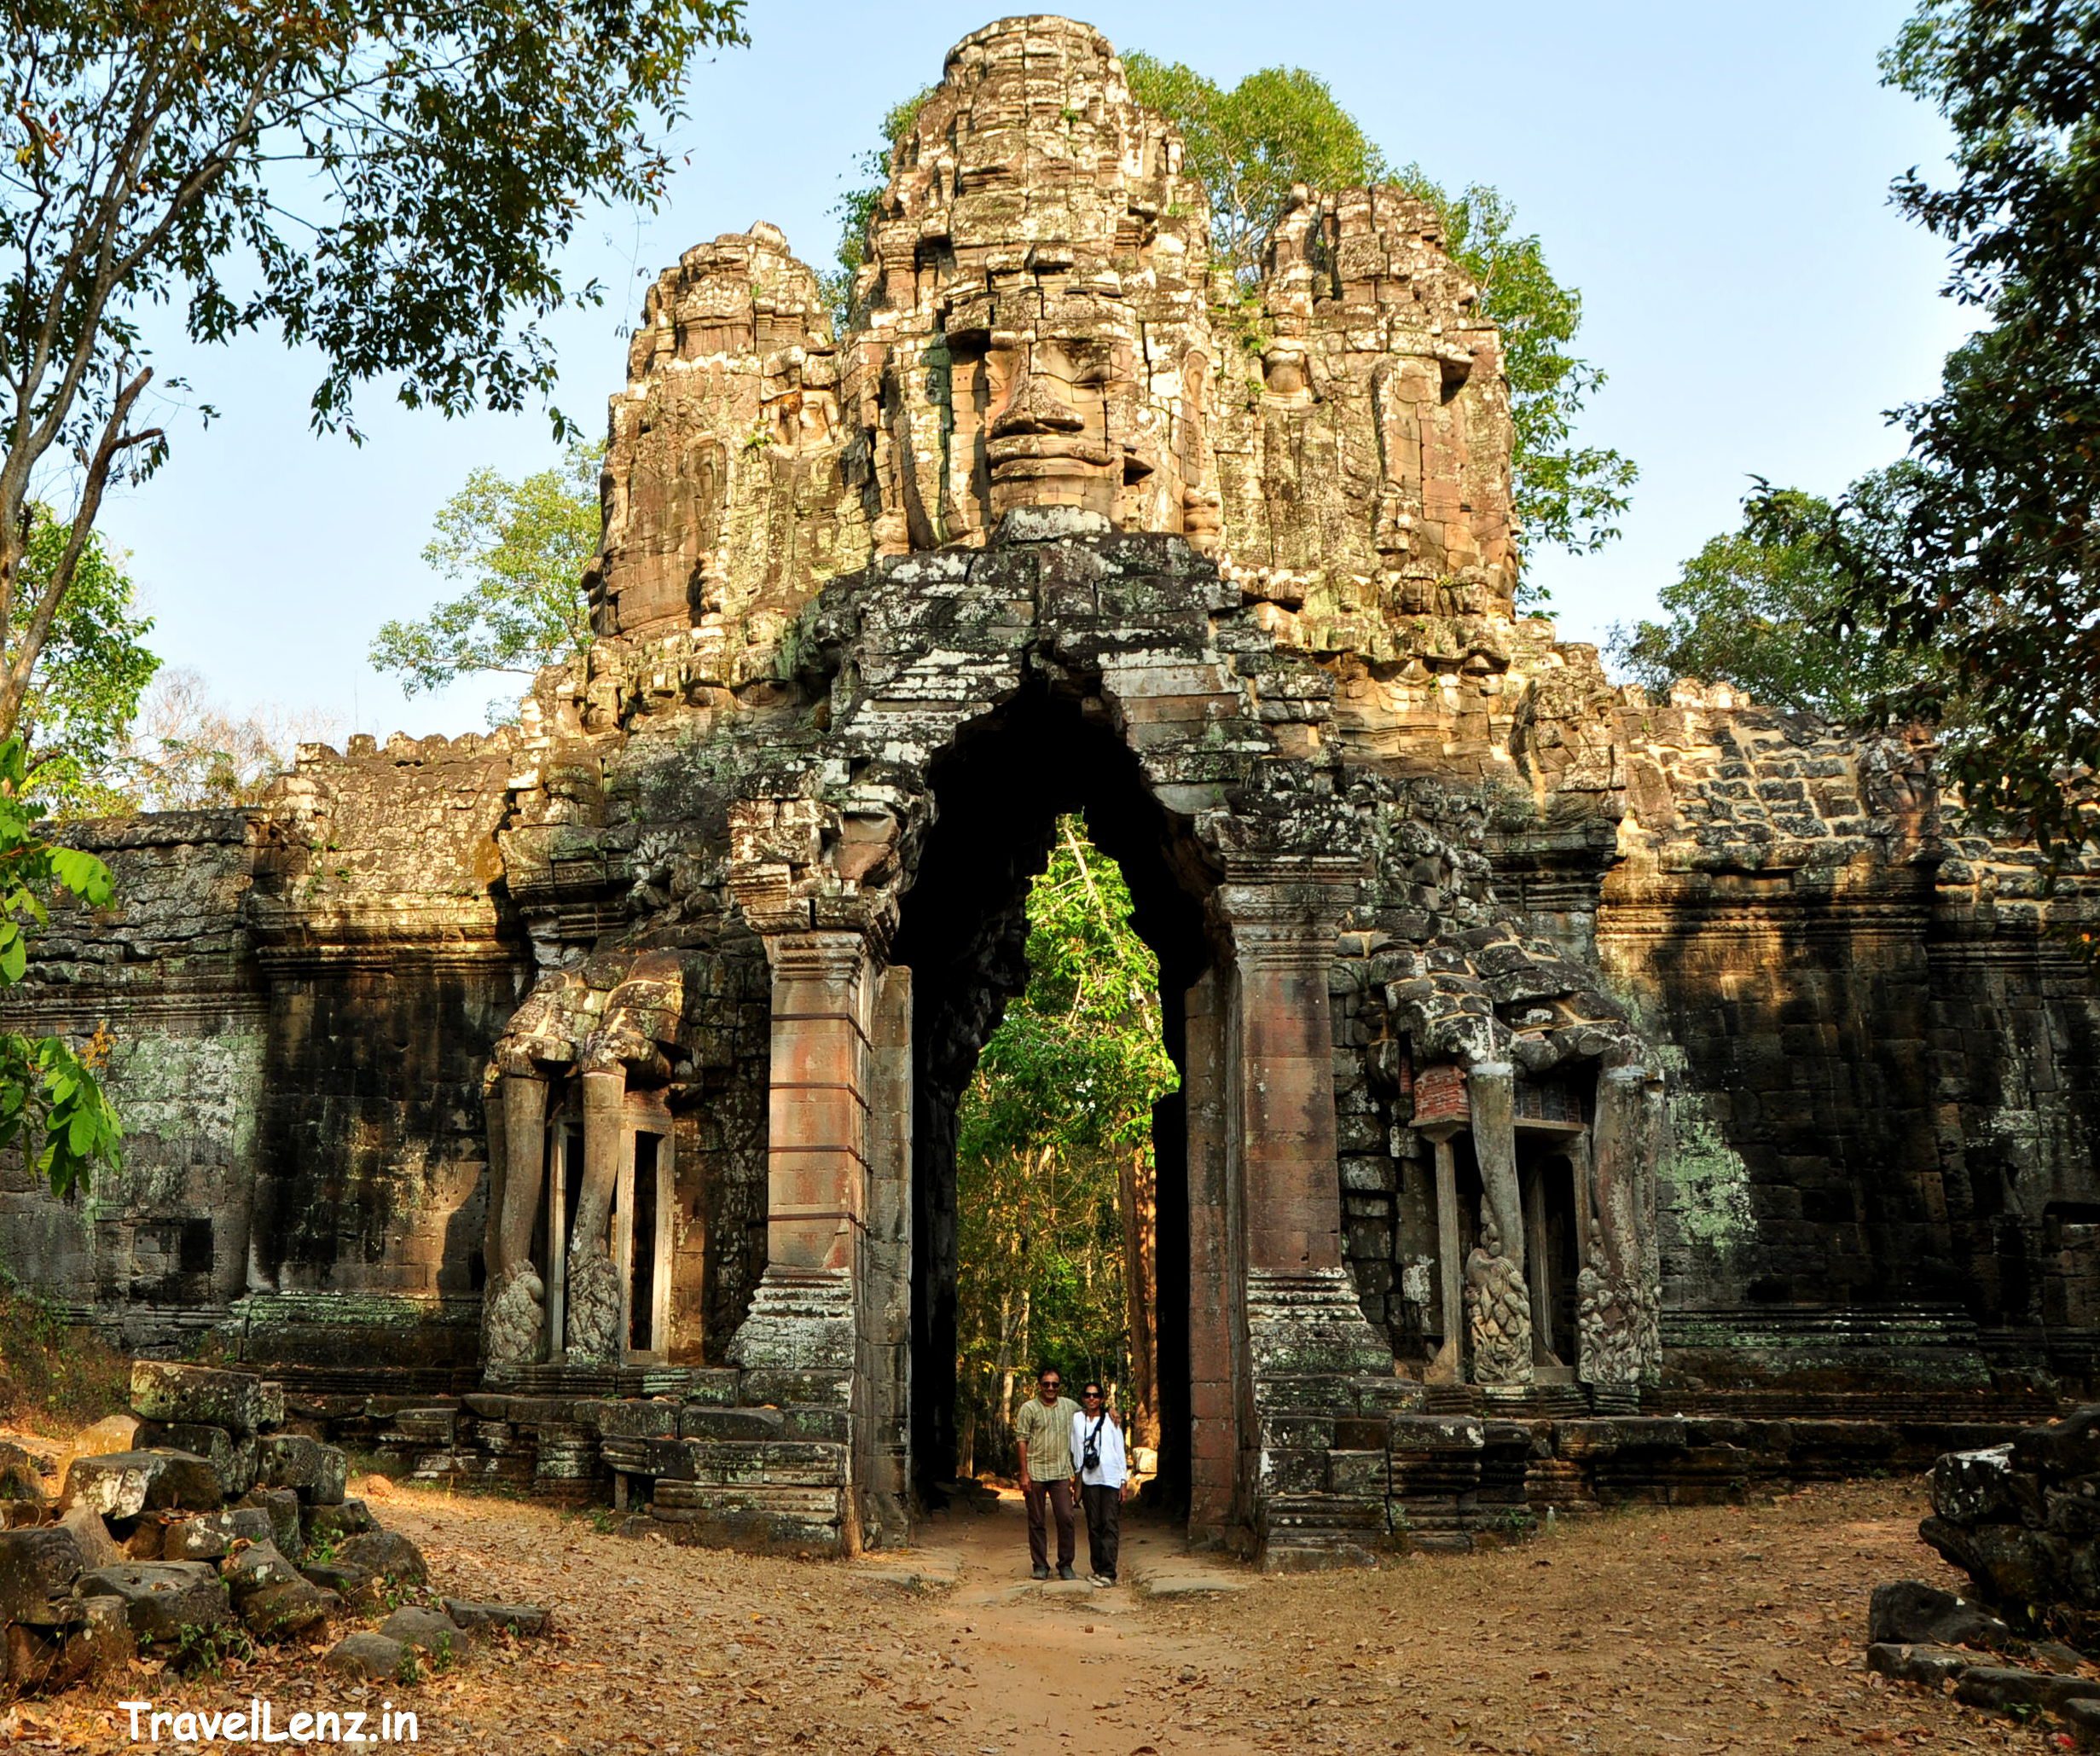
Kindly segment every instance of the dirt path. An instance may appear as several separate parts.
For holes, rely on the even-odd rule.
[[[542,1753],[852,1752],[982,1756],[1082,1751],[1118,1756],[1305,1750],[1629,1753],[2046,1750],[2049,1736],[1866,1676],[1860,1657],[1871,1585],[1903,1575],[1953,1581],[1914,1534],[1923,1501],[1916,1483],[1872,1483],[1814,1491],[1767,1507],[1615,1515],[1561,1527],[1528,1545],[1471,1557],[1417,1558],[1372,1573],[1275,1579],[1237,1576],[1244,1589],[1216,1597],[1033,1585],[1017,1508],[930,1520],[920,1555],[859,1566],[759,1559],[622,1540],[579,1517],[512,1502],[403,1490],[384,1503],[382,1516],[423,1544],[437,1579],[457,1595],[534,1599],[556,1606],[564,1630],[554,1642],[476,1659],[411,1689],[371,1689],[363,1705],[415,1705],[423,1748],[538,1756]],[[27,1750],[130,1750],[120,1698],[222,1708],[260,1695],[288,1712],[354,1697],[316,1674],[316,1651],[292,1650],[194,1683],[136,1673],[102,1696],[35,1705],[0,1732]],[[1141,1526],[1128,1540],[1128,1571],[1172,1582],[1175,1544]],[[914,1573],[953,1583],[927,1590],[895,1583]]]

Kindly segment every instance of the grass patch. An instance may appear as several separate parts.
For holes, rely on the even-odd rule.
[[[23,1430],[57,1440],[69,1437],[85,1425],[128,1408],[131,1365],[129,1356],[108,1347],[90,1329],[68,1323],[59,1311],[0,1271],[0,1418]]]

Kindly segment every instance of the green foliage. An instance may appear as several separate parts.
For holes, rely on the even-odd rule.
[[[1853,722],[1871,721],[1889,693],[1920,680],[1917,666],[1930,657],[1888,646],[1875,629],[1846,620],[1842,578],[1816,535],[1832,516],[1830,502],[1794,490],[1775,490],[1757,498],[1740,529],[1710,539],[1659,595],[1668,620],[1614,628],[1610,650],[1632,678],[1660,700],[1679,677],[1726,681],[1740,687],[1759,704]],[[1850,496],[1855,507],[1875,507],[1883,521],[1898,515],[1911,470],[1900,465],[1855,484]]]
[[[1140,103],[1173,121],[1184,137],[1184,169],[1203,184],[1209,196],[1213,248],[1216,262],[1245,285],[1257,279],[1268,234],[1285,210],[1294,183],[1332,189],[1379,182],[1388,174],[1384,157],[1321,79],[1302,68],[1271,67],[1251,73],[1228,91],[1184,64],[1163,62],[1140,51],[1122,57],[1131,90]]]
[[[1627,510],[1639,467],[1615,449],[1573,444],[1575,423],[1590,396],[1607,382],[1603,372],[1569,351],[1581,323],[1581,293],[1559,283],[1547,267],[1538,235],[1518,231],[1513,206],[1494,188],[1476,183],[1455,199],[1413,165],[1396,178],[1402,187],[1436,208],[1444,226],[1449,252],[1478,288],[1478,310],[1500,331],[1512,422],[1513,508],[1527,547],[1544,542],[1579,553],[1594,553],[1620,534],[1616,519]],[[1529,601],[1544,602],[1545,593],[1533,589]]]
[[[2100,0],[1924,0],[1882,61],[1887,81],[1934,105],[1952,129],[1954,182],[1935,188],[1912,170],[1895,182],[1896,204],[1951,246],[1950,294],[1978,310],[1982,327],[1946,360],[1938,396],[1900,411],[1917,471],[1900,519],[1886,519],[1848,494],[1820,526],[1807,527],[1842,577],[1847,611],[1899,648],[1936,657],[1891,698],[1891,712],[1936,718],[1951,691],[1962,704],[1942,756],[1971,808],[2045,844],[2074,844],[2094,834],[2090,809],[2067,780],[2100,768]]]
[[[62,1038],[0,1030],[0,1150],[20,1147],[32,1173],[47,1179],[55,1192],[63,1197],[86,1182],[97,1167],[119,1168],[121,1129],[95,1075],[111,1045],[101,1032],[85,1050],[77,1050]],[[107,907],[113,901],[110,873],[100,859],[82,851],[51,843],[38,832],[46,808],[24,795],[29,777],[26,751],[19,739],[0,742],[0,990],[20,982],[26,971],[28,931],[47,922],[50,900],[67,895],[93,907]]]
[[[572,445],[561,468],[543,470],[514,483],[487,468],[475,470],[436,517],[436,533],[424,552],[425,561],[449,579],[467,582],[468,589],[418,622],[388,621],[378,631],[368,656],[375,669],[399,675],[406,694],[436,688],[466,675],[496,670],[531,677],[544,666],[583,651],[593,639],[582,576],[600,539],[599,481],[605,447],[595,443]]]
[[[28,790],[68,817],[119,811],[131,808],[123,784],[126,745],[144,693],[161,664],[142,643],[154,623],[135,614],[136,593],[123,556],[90,532],[75,563],[71,588],[64,594],[30,672],[30,684],[17,724],[32,751]],[[41,596],[61,560],[71,530],[39,502],[28,504],[29,534],[20,565],[21,588],[32,600]]]
[[[0,1422],[49,1437],[68,1437],[81,1428],[126,1408],[130,1394],[131,1357],[109,1347],[90,1330],[71,1324],[64,1313],[24,1287],[0,1265]]]
[[[518,409],[552,393],[557,366],[542,324],[560,310],[601,304],[604,289],[565,268],[564,252],[595,206],[655,207],[676,161],[664,142],[684,114],[687,63],[708,47],[741,41],[741,0],[606,0],[526,6],[515,0],[326,0],[290,8],[223,0],[81,5],[72,0],[18,0],[0,11],[0,629],[9,636],[0,687],[0,736],[15,731],[36,658],[111,484],[149,476],[168,455],[165,430],[148,423],[146,310],[166,306],[193,344],[269,329],[321,362],[310,406],[315,427],[357,434],[352,392],[378,377],[409,407]],[[23,513],[34,483],[55,478],[54,457],[75,460],[76,500],[57,513],[68,537],[39,595],[25,589]]]
[[[889,175],[892,154],[916,124],[919,114],[937,88],[930,85],[888,110],[881,122],[882,147],[866,150],[855,163],[854,174],[862,180],[844,192],[830,211],[840,224],[836,273],[818,277],[836,323],[843,327],[850,315],[854,280],[867,260],[867,232]]]
[[[986,1045],[960,1108],[957,1138],[960,1385],[980,1428],[1004,1433],[1011,1421],[1010,1394],[1029,1392],[1038,1359],[1059,1362],[1069,1378],[1120,1376],[1128,1338],[1121,1190],[1126,1172],[1151,1158],[1151,1106],[1176,1085],[1160,1037],[1157,961],[1129,924],[1130,897],[1119,870],[1088,842],[1077,819],[1060,820],[1048,869],[1035,882],[1029,900],[1029,982]]]
[[[1576,419],[1605,374],[1569,351],[1581,322],[1581,296],[1552,275],[1537,235],[1520,230],[1513,206],[1494,188],[1476,183],[1453,197],[1415,165],[1393,174],[1381,153],[1320,79],[1300,69],[1271,68],[1250,75],[1228,93],[1186,67],[1135,53],[1123,57],[1134,96],[1177,125],[1186,142],[1185,166],[1210,192],[1213,252],[1244,292],[1257,279],[1267,240],[1296,183],[1331,189],[1390,179],[1436,210],[1450,254],[1478,288],[1478,310],[1500,330],[1513,426],[1513,507],[1523,542],[1592,553],[1616,536],[1639,471],[1615,449],[1574,443]],[[1530,588],[1526,600],[1543,603],[1545,593]]]

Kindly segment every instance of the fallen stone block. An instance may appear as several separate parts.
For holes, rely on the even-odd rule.
[[[343,1539],[378,1530],[380,1526],[362,1499],[346,1498],[339,1504],[310,1505],[302,1508],[302,1524],[305,1539],[309,1546],[339,1543]]]
[[[2022,1522],[2030,1510],[2039,1524],[2044,1509],[2039,1490],[2031,1479],[2015,1473],[2010,1444],[1973,1451],[1946,1453],[1937,1458],[1929,1475],[1929,1489],[1935,1514],[1964,1527],[1991,1521]]]
[[[464,1651],[468,1634],[447,1614],[419,1606],[404,1606],[394,1611],[377,1631],[383,1636],[444,1662],[457,1658]]]
[[[1877,1586],[1870,1601],[1870,1642],[1986,1648],[1996,1646],[2012,1636],[2011,1628],[1999,1618],[1966,1600],[1920,1581],[1905,1580]]]
[[[299,1434],[270,1434],[258,1440],[256,1477],[258,1485],[266,1488],[294,1490],[301,1501],[317,1505],[339,1504],[345,1497],[347,1481],[347,1458],[341,1449]]]
[[[220,1564],[218,1570],[237,1606],[253,1591],[303,1577],[271,1542],[252,1542],[242,1545]]]
[[[270,1522],[271,1537],[279,1550],[289,1558],[296,1559],[304,1554],[300,1498],[294,1489],[259,1487],[242,1497],[241,1506],[263,1510]]]
[[[1955,1698],[1965,1705],[2000,1713],[2027,1708],[2053,1711],[2072,1699],[2100,1697],[2100,1681],[2016,1666],[1972,1665],[1961,1674],[1955,1689]]]
[[[82,1554],[73,1533],[62,1526],[49,1526],[0,1533],[0,1621],[40,1626],[59,1626],[71,1619],[74,1608],[70,1601],[75,1582],[82,1569]]]
[[[541,1635],[548,1625],[548,1612],[537,1605],[473,1601],[446,1598],[442,1601],[446,1614],[456,1626],[472,1634],[506,1632],[525,1637]]]
[[[328,1654],[322,1662],[329,1671],[352,1679],[374,1682],[403,1680],[409,1669],[409,1650],[403,1643],[373,1631],[359,1631],[344,1637]]]
[[[1958,1647],[1879,1642],[1868,1647],[1866,1659],[1868,1669],[1894,1679],[1920,1684],[1937,1691],[1948,1678],[1957,1679],[1978,1661],[1974,1653]]]
[[[131,1519],[149,1510],[217,1510],[223,1498],[218,1474],[208,1460],[194,1454],[171,1451],[136,1450],[125,1452],[76,1458],[67,1471],[61,1502],[67,1507],[83,1504],[107,1519]]]
[[[168,1423],[200,1423],[221,1428],[238,1435],[252,1434],[283,1419],[282,1392],[252,1373],[163,1361],[138,1360],[133,1365],[131,1390],[131,1408],[143,1419]]]
[[[28,1501],[39,1505],[47,1498],[42,1475],[35,1458],[20,1446],[8,1441],[0,1441],[0,1499]]]
[[[380,1608],[382,1598],[381,1577],[369,1568],[347,1565],[336,1562],[308,1562],[302,1563],[300,1572],[314,1585],[334,1593],[350,1611],[361,1614]]]
[[[236,1605],[242,1625],[258,1640],[272,1641],[306,1632],[326,1623],[343,1609],[343,1599],[336,1593],[296,1575],[251,1590]]]
[[[83,1567],[91,1568],[113,1563],[123,1557],[102,1517],[84,1504],[69,1507],[59,1520],[59,1527],[73,1533]]]
[[[421,1585],[427,1580],[426,1567],[419,1550],[410,1539],[397,1533],[377,1530],[345,1539],[337,1547],[337,1563],[360,1568],[405,1585]]]
[[[268,1511],[257,1507],[235,1507],[212,1513],[198,1515],[168,1524],[163,1534],[161,1557],[171,1560],[219,1561],[229,1555],[237,1541],[274,1545],[275,1530]]]
[[[130,1629],[141,1644],[177,1642],[184,1627],[205,1629],[223,1626],[232,1616],[229,1593],[216,1568],[207,1562],[131,1562],[90,1570],[80,1576],[79,1596],[108,1596],[123,1601]]]
[[[196,1423],[169,1423],[148,1421],[141,1424],[136,1443],[137,1447],[183,1452],[207,1458],[219,1477],[223,1498],[235,1499],[254,1485],[258,1443],[253,1436],[235,1437],[223,1428]]]

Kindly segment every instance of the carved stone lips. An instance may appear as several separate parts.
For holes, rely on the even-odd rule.
[[[1099,468],[1107,468],[1114,459],[1110,443],[1079,433],[1036,432],[1012,433],[993,438],[987,443],[987,455],[995,478],[1017,478],[1053,472],[1044,467],[1081,463]]]

